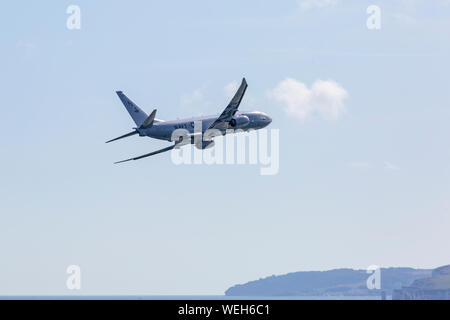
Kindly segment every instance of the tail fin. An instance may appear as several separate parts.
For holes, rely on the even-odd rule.
[[[138,127],[140,127],[145,121],[148,117],[148,115],[133,102],[121,91],[116,92],[122,102],[130,115]]]

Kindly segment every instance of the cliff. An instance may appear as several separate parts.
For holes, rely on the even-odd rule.
[[[394,290],[393,295],[393,299],[398,300],[450,300],[450,264],[433,270],[431,277],[416,280],[409,286],[405,286],[398,290]]]

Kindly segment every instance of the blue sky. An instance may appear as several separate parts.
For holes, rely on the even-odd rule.
[[[449,1],[244,1],[210,2],[80,1],[17,1],[0,4],[2,113],[0,131],[2,150],[1,163],[0,244],[0,294],[72,294],[65,287],[67,265],[76,264],[82,268],[82,290],[75,294],[222,294],[229,286],[271,275],[303,270],[322,270],[339,267],[365,268],[370,265],[432,267],[448,264],[450,192],[450,151],[448,147],[450,107],[449,57],[450,9]],[[113,91],[122,90],[147,112],[158,107],[158,117],[164,119],[221,112],[228,102],[227,89],[245,76],[250,86],[240,108],[262,110],[274,118],[270,128],[280,129],[280,172],[275,176],[261,176],[256,165],[175,166],[166,154],[120,166],[113,165],[114,161],[166,147],[165,142],[135,137],[106,146],[104,141],[129,131],[134,125]],[[346,93],[344,98],[325,93],[340,110],[336,117],[327,117],[314,97],[313,84],[320,80],[332,82]],[[287,78],[295,85],[286,89],[295,112],[313,107],[304,118],[287,113],[286,101],[273,95]],[[81,6],[81,30],[66,29],[66,8],[72,4]],[[366,8],[373,3],[381,8],[381,30],[368,30]],[[297,89],[303,85],[308,98],[299,97]]]

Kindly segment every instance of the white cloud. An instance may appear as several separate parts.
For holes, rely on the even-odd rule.
[[[393,164],[388,161],[385,161],[384,164],[384,168],[391,170],[395,170],[400,169],[395,165]]]
[[[182,113],[190,116],[193,115],[199,115],[203,113],[208,110],[210,103],[205,97],[204,90],[205,92],[205,86],[197,89],[187,94],[182,95],[180,99],[180,104]]]
[[[184,105],[190,105],[197,102],[201,101],[204,99],[204,95],[201,89],[197,89],[192,92],[193,93],[186,94],[181,97],[181,104]]]
[[[332,6],[337,5],[338,1],[339,0],[298,0],[298,4],[300,8],[304,9],[308,9],[313,7],[317,7],[320,8]]]
[[[234,95],[238,89],[238,82],[234,81],[228,84],[224,87],[224,93],[227,98],[232,99]]]
[[[366,162],[352,162],[349,164],[351,167],[362,168],[367,168],[371,167],[370,163]]]
[[[238,89],[240,84],[238,81],[232,81],[223,87],[223,92],[226,98],[227,99],[218,98],[217,94],[211,94],[211,89],[209,84],[206,84],[188,93],[183,94],[180,98],[180,110],[183,116],[196,116],[201,115],[221,112],[232,98]],[[245,106],[253,105],[255,100],[250,94],[246,93],[245,98]]]
[[[370,162],[360,161],[349,162],[349,166],[356,168],[372,168],[372,164]],[[388,161],[384,161],[383,166],[384,169],[393,170],[397,170],[400,168]],[[375,164],[375,168],[379,168],[379,164]]]
[[[344,100],[349,96],[345,89],[335,82],[330,80],[328,81],[318,80],[309,88],[303,83],[291,78],[287,78],[279,83],[274,89],[269,92],[269,96],[280,103],[283,107],[287,115],[292,116],[298,119],[303,120],[315,114],[318,114],[327,119],[336,119],[345,111]]]
[[[238,89],[240,85],[240,82],[236,81],[232,81],[225,86],[223,90],[224,90],[224,94],[227,99],[229,99],[225,102],[228,103],[234,96]],[[243,102],[242,107],[246,108],[250,107],[255,106],[257,99],[252,94],[252,93],[247,91]]]
[[[416,18],[408,14],[402,13],[398,13],[392,15],[395,21],[399,24],[404,26],[408,26],[408,27],[417,25],[417,23],[418,23]]]

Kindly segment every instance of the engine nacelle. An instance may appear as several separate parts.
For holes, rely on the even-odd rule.
[[[232,128],[236,129],[244,127],[250,122],[249,118],[246,116],[242,115],[232,119],[229,123]]]
[[[195,144],[196,148],[204,150],[202,149],[205,149],[212,148],[215,144],[215,142],[213,141],[200,141],[196,143]]]

